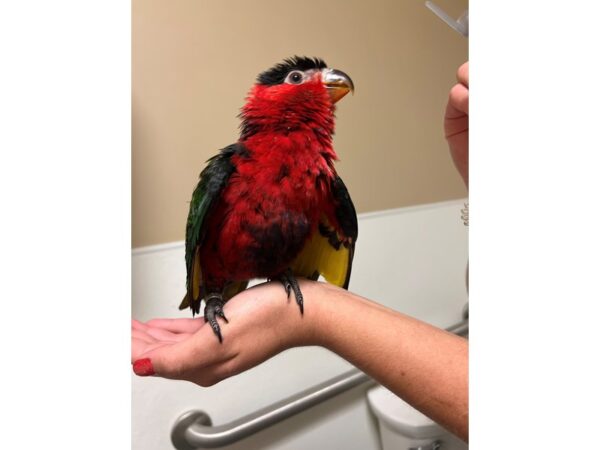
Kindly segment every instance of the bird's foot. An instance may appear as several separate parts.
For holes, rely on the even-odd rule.
[[[225,315],[223,309],[225,302],[223,301],[222,294],[218,293],[210,293],[206,299],[206,303],[204,311],[204,315],[205,321],[209,323],[213,331],[218,338],[221,344],[223,340],[219,324],[216,317],[221,317],[228,324],[228,320]]]
[[[277,277],[277,278],[283,285],[286,291],[288,300],[292,291],[293,291],[298,305],[300,309],[301,314],[303,314],[304,307],[303,304],[303,296],[298,283],[290,268],[282,274]]]

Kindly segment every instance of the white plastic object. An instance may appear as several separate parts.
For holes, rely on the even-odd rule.
[[[469,15],[467,10],[456,20],[451,17],[442,9],[437,5],[431,1],[427,0],[424,4],[442,20],[452,28],[459,33],[468,38],[469,32]]]
[[[467,450],[469,446],[423,414],[382,386],[378,386],[369,390],[367,394],[368,403],[378,420],[381,439],[383,450],[405,450],[419,448],[438,448],[442,450]]]

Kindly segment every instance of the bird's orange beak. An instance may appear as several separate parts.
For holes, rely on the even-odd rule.
[[[354,85],[350,77],[342,71],[326,68],[321,71],[322,75],[322,81],[325,86],[326,87],[332,102],[335,103],[345,96],[350,91],[354,92]]]

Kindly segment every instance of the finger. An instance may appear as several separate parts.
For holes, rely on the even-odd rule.
[[[468,88],[469,86],[469,65],[468,61],[459,67],[459,68],[457,72],[457,79],[460,83]]]
[[[146,330],[148,328],[146,324],[135,319],[132,319],[131,324],[132,322],[132,329],[142,330]]]
[[[193,381],[203,369],[210,365],[231,359],[237,355],[230,345],[220,344],[213,334],[211,327],[205,327],[197,333],[182,341],[161,346],[143,354],[140,359],[135,361],[133,367],[134,372],[140,376],[155,375],[167,378]]]
[[[456,84],[450,91],[448,105],[452,108],[448,108],[446,114],[446,118],[450,119],[458,117],[464,114],[469,114],[469,90],[464,85],[460,84]],[[452,110],[453,107],[455,111]]]
[[[146,357],[151,354],[159,348],[166,347],[174,344],[161,341],[157,341],[153,343],[149,344],[148,343],[138,339],[132,339],[131,352],[131,361],[133,365],[135,362]],[[138,373],[137,372],[134,366],[134,372]]]
[[[144,341],[136,338],[132,338],[131,343],[131,358],[132,364],[135,360],[139,359],[142,354],[146,351],[148,344]]]
[[[132,330],[131,335],[133,339],[137,339],[147,343],[153,343],[157,341],[158,340],[147,333],[139,330]]]
[[[160,328],[149,327],[146,333],[153,338],[157,340],[172,342],[177,342],[188,338],[192,335],[189,333],[174,333],[164,329]]]
[[[156,348],[156,343],[149,343],[144,340],[137,338],[132,338],[131,343],[131,359],[132,363],[140,358],[145,354],[150,351]]]
[[[153,319],[147,322],[146,325],[155,328],[159,328],[175,333],[194,333],[198,331],[205,323],[201,317],[196,319]]]

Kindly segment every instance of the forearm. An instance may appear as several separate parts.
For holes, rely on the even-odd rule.
[[[418,409],[463,439],[468,440],[468,342],[462,338],[348,292],[320,283],[315,283],[308,287],[307,294],[315,298],[313,304],[318,310],[318,320],[314,337],[317,343],[335,352],[349,361]]]

